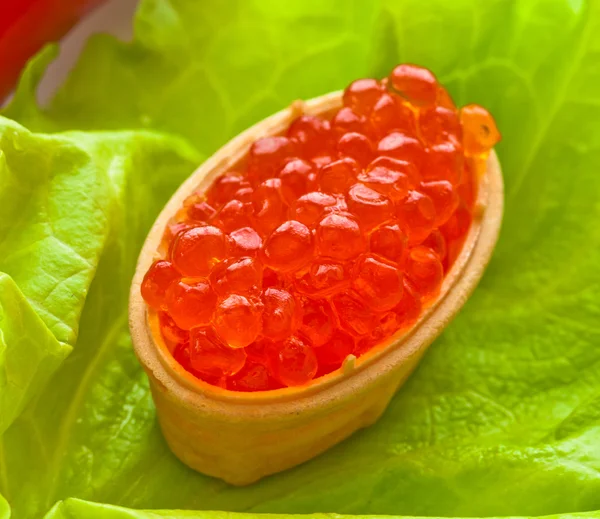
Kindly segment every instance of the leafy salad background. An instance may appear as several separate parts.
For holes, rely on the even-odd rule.
[[[103,35],[92,38],[72,75],[47,109],[36,106],[35,87],[57,49],[48,48],[26,69],[17,93],[0,122],[0,518],[81,518],[230,517],[225,513],[142,512],[125,509],[190,509],[247,512],[454,516],[543,515],[589,511],[600,518],[600,7],[595,0],[354,0],[224,1],[142,0],[135,24],[135,41],[125,45]],[[384,75],[395,63],[409,61],[429,66],[448,87],[458,103],[478,102],[495,115],[504,138],[498,149],[506,181],[506,214],[499,244],[485,277],[466,307],[432,348],[379,423],[310,462],[246,488],[235,488],[187,469],[170,454],[160,434],[146,380],[134,356],[127,329],[127,293],[139,248],[154,218],[171,193],[205,157],[239,131],[298,98],[307,98],[340,88],[356,77]]]

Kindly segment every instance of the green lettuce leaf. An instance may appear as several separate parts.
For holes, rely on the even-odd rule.
[[[298,516],[283,514],[245,514],[215,511],[159,510],[133,510],[115,506],[96,503],[75,499],[70,499],[59,502],[43,519],[159,519],[163,518],[176,519],[192,518],[201,519],[293,519]],[[408,519],[398,516],[351,516],[347,515],[314,513],[310,515],[301,516],[307,519]],[[575,514],[562,514],[558,516],[544,516],[539,519],[595,519],[600,517],[600,512],[591,512]],[[509,518],[505,519],[522,519],[517,517]]]
[[[31,307],[13,280],[6,274],[0,272],[0,434],[4,432],[13,421],[22,411],[29,400],[42,389],[49,379],[72,349],[70,346],[60,343],[48,329],[39,316]]]
[[[8,504],[4,498],[0,494],[0,519],[10,519],[10,508]]]
[[[59,382],[86,353],[82,344],[113,346],[112,341],[121,334],[126,338],[126,295],[138,250],[157,212],[177,185],[192,171],[199,158],[194,150],[177,139],[145,131],[104,133],[73,132],[53,135],[31,133],[13,122],[0,117],[0,271],[0,304],[0,434],[9,428],[0,445],[0,488],[12,504],[15,497],[12,487],[31,462],[45,465],[58,445],[49,443],[54,434],[61,430],[55,408],[44,408],[48,421],[45,430],[35,409],[46,404],[45,396],[51,394],[67,401],[76,397],[78,390],[84,390],[80,380],[70,379],[77,384],[68,386]],[[28,423],[34,432],[34,438],[19,438],[15,446],[6,440],[19,425],[10,426],[32,398],[35,402],[21,415],[18,423]],[[92,324],[83,330],[75,347],[76,353],[63,363],[73,348],[82,310]],[[96,296],[92,287],[92,296],[83,309],[90,286],[99,285],[109,289]],[[36,507],[38,488],[24,490]],[[14,455],[20,460],[16,470],[9,461]],[[43,450],[28,451],[31,440]],[[49,503],[33,517],[40,517],[53,503]],[[45,387],[57,369],[57,377]],[[34,451],[39,458],[29,458]]]
[[[100,156],[95,163],[86,148],[68,136],[48,136],[33,134],[9,120],[1,119],[0,125],[0,270],[11,276],[32,306],[58,341],[69,344],[74,344],[81,312],[87,289],[94,273],[98,255],[104,246],[107,225],[106,208],[110,187],[104,169],[109,163]]]
[[[163,519],[182,519],[186,518],[195,519],[293,519],[297,516],[286,514],[248,514],[214,511],[160,510],[133,510],[111,505],[100,504],[76,499],[70,499],[59,502],[43,519]],[[316,513],[302,516],[307,519],[409,519],[405,516],[352,516],[348,515]],[[541,519],[595,519],[600,517],[600,512],[589,512],[587,513],[565,514],[539,517]],[[506,517],[506,519],[523,519],[518,517]]]
[[[235,488],[187,469],[170,454],[160,434],[145,378],[133,355],[126,327],[126,294],[139,244],[163,200],[184,176],[153,157],[153,146],[163,141],[148,142],[134,165],[121,169],[96,276],[89,290],[74,351],[42,394],[4,434],[0,449],[0,488],[11,504],[15,519],[40,517],[58,501],[73,497],[141,509],[186,509],[284,513],[316,513],[458,516],[538,515],[600,510],[600,226],[600,153],[600,66],[600,5],[582,0],[479,1],[469,0],[319,2],[315,0],[192,2],[184,0],[144,0],[140,6],[134,43],[124,45],[104,36],[93,38],[71,77],[47,110],[35,107],[34,89],[52,49],[31,64],[16,98],[4,113],[36,131],[142,129],[166,131],[185,138],[206,155],[242,128],[299,97],[308,97],[343,87],[352,77],[384,73],[398,61],[414,61],[432,68],[449,87],[458,102],[479,102],[493,111],[505,139],[498,148],[507,186],[506,217],[496,254],[476,293],[434,346],[379,423],[310,462],[246,488]],[[83,516],[112,508],[66,500],[51,512]],[[126,518],[141,512],[118,511]]]

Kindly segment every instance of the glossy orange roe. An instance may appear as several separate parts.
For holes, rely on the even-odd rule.
[[[444,277],[460,253],[475,213],[478,186],[488,152],[501,139],[492,116],[483,108],[472,104],[459,109],[431,72],[411,64],[398,65],[384,81],[368,78],[352,82],[343,94],[343,106],[327,118],[304,114],[293,121],[283,135],[262,138],[253,143],[243,163],[215,180],[205,193],[192,193],[165,230],[157,261],[149,268],[141,287],[142,297],[156,313],[164,341],[182,367],[203,381],[229,390],[247,392],[302,385],[340,368],[349,355],[359,356],[413,325],[440,293]]]

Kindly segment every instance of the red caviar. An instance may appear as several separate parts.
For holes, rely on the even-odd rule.
[[[450,96],[429,70],[411,64],[397,66],[385,80],[357,79],[344,91],[342,108],[327,117],[303,115],[293,121],[283,135],[262,138],[253,143],[242,166],[217,178],[206,192],[193,193],[169,223],[162,240],[159,259],[149,268],[141,287],[142,297],[156,312],[165,343],[183,368],[206,382],[234,391],[262,391],[301,385],[340,368],[349,355],[361,356],[378,344],[415,323],[426,306],[432,303],[440,292],[445,275],[459,254],[472,222],[479,179],[485,171],[485,159],[500,137],[493,118],[484,108],[470,104],[458,110]]]

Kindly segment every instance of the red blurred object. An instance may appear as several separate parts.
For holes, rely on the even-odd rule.
[[[78,20],[106,0],[0,0],[0,101],[12,91],[21,72],[28,59],[41,49],[46,43],[58,40],[75,25]]]

